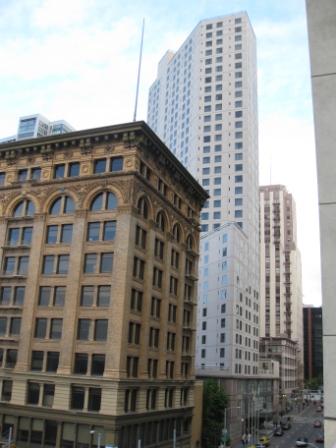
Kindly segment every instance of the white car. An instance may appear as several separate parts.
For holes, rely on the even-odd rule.
[[[296,446],[299,447],[307,447],[308,445],[308,439],[305,437],[301,437],[296,440]]]

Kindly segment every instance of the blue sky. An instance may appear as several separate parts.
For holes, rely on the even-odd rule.
[[[304,0],[169,0],[123,0],[0,0],[0,117],[0,137],[15,133],[18,116],[40,112],[52,120],[64,118],[79,129],[132,120],[141,23],[142,17],[146,19],[145,43],[138,118],[145,120],[148,88],[155,78],[157,63],[167,49],[177,49],[197,23],[205,18],[243,10],[248,12],[257,37],[260,159],[260,183],[284,183],[293,194],[297,202],[299,247],[302,253],[304,302],[319,304],[321,300],[320,283],[318,221],[313,124],[310,85],[310,74]]]

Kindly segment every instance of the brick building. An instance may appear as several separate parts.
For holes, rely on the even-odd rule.
[[[116,444],[120,448],[133,447],[140,438],[143,447],[170,446],[175,432],[180,447],[189,447],[193,408],[196,283],[199,237],[199,213],[207,194],[144,122],[137,122],[0,145],[0,253],[1,259],[0,294],[0,418],[3,438],[10,435],[18,447],[42,447],[86,448]]]

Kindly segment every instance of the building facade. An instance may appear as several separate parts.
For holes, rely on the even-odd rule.
[[[1,248],[0,321],[0,415],[2,436],[14,440],[17,447],[89,447],[113,445],[123,448],[136,445],[140,439],[143,447],[170,447],[175,434],[180,447],[190,448],[191,417],[193,412],[196,282],[199,236],[199,212],[207,196],[204,191],[144,122],[138,122],[0,145]]]
[[[326,448],[332,448],[336,440],[336,401],[335,397],[336,383],[335,371],[336,365],[336,337],[334,319],[336,308],[334,297],[335,286],[336,254],[333,249],[335,245],[335,228],[336,212],[335,208],[336,192],[334,187],[335,163],[335,149],[336,131],[334,119],[336,112],[336,60],[334,56],[336,41],[336,31],[335,27],[336,13],[336,3],[332,0],[326,0],[322,3],[317,0],[306,0],[308,32],[310,52],[316,147],[320,228],[322,282],[323,328],[324,371],[325,411],[324,410],[325,444]]]
[[[303,306],[303,320],[304,342],[304,378],[306,382],[313,379],[317,379],[322,382],[323,372],[323,356],[322,333],[322,307]]]
[[[206,374],[211,371],[213,376],[217,371],[218,376],[249,376],[258,374],[259,334],[259,305],[255,291],[248,287],[248,238],[239,225],[228,223],[202,237],[200,247],[199,294],[197,315],[196,366],[198,375]]]
[[[148,104],[148,123],[208,192],[210,199],[205,203],[201,216],[201,229],[203,233],[199,274],[202,286],[199,291],[197,361],[200,375],[204,369],[217,369],[220,375],[231,374],[256,374],[258,367],[258,323],[253,319],[259,308],[258,170],[256,52],[255,37],[247,13],[240,13],[203,20],[195,28],[176,52],[168,51],[159,62],[157,77],[150,90]],[[230,252],[229,258],[217,248],[217,242],[227,248],[224,238],[229,238]],[[213,248],[207,253],[203,250],[208,246]],[[208,314],[203,316],[204,308]],[[239,328],[235,327],[239,319]]]
[[[295,203],[291,194],[281,185],[260,186],[260,325],[260,334],[262,338],[262,351],[263,355],[274,357],[280,361],[281,393],[289,393],[294,388],[302,387],[303,373],[303,338],[301,260],[297,244]]]

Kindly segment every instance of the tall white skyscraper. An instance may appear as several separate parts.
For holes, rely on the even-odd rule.
[[[258,357],[248,358],[253,350],[258,351],[259,249],[258,215],[259,209],[258,176],[258,138],[257,109],[256,54],[255,36],[247,14],[240,12],[235,14],[203,20],[194,29],[176,53],[168,50],[159,63],[157,77],[150,89],[148,105],[148,123],[209,193],[210,198],[205,205],[201,217],[203,236],[201,248],[216,244],[216,238],[229,238],[230,260],[223,260],[223,252],[213,250],[211,254],[211,282],[206,276],[207,270],[205,253],[201,251],[199,297],[199,312],[208,307],[207,315],[199,315],[197,354],[197,366],[235,374],[257,374]],[[226,312],[226,337],[221,324],[225,316],[218,317],[225,305]],[[206,327],[211,328],[212,334],[201,330],[204,321]],[[227,272],[223,275],[222,264],[229,263]],[[234,255],[244,253],[244,258]]]

